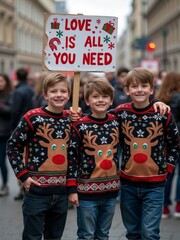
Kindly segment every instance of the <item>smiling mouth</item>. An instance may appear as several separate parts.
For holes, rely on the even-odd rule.
[[[63,99],[57,99],[54,101],[59,102],[63,102],[65,100]]]
[[[97,107],[102,106],[103,107],[107,105],[103,104],[98,104],[95,106],[99,106]]]

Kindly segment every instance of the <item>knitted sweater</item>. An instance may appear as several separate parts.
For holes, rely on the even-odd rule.
[[[50,112],[43,107],[28,111],[23,117],[14,131],[11,137],[8,141],[7,148],[7,152],[10,163],[18,179],[24,182],[29,176],[40,183],[42,183],[40,187],[31,185],[30,191],[39,194],[47,194],[65,192],[67,191],[66,186],[67,160],[67,150],[71,125],[70,119],[67,116],[67,110],[59,114]]]
[[[68,156],[69,164],[67,182],[69,188],[69,192],[72,193],[78,192],[79,199],[90,200],[95,200],[101,197],[116,197],[119,189],[119,182],[117,148],[119,140],[119,126],[115,115],[107,114],[106,118],[102,119],[96,119],[89,115],[81,118],[78,122],[73,123],[72,132],[69,147]]]
[[[124,104],[117,107],[115,111],[120,123],[120,133],[122,149],[122,158],[120,174],[122,184],[126,183],[127,184],[147,187],[150,186],[163,186],[168,174],[173,172],[179,150],[179,137],[177,128],[173,117],[171,113],[166,114],[165,116],[161,116],[159,113],[155,113],[153,107],[153,101],[145,109],[136,109],[133,105],[133,103]]]

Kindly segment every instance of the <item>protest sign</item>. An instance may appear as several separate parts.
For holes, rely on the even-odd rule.
[[[115,70],[116,51],[117,33],[117,17],[96,16],[74,15],[45,14],[45,19],[44,26],[45,26],[43,42],[43,70],[58,71],[91,71],[114,72]]]
[[[116,64],[116,54],[117,32],[117,24],[118,20],[117,17],[99,16],[86,16],[81,14],[77,15],[49,14],[44,14],[44,29],[43,44],[42,67],[43,70],[54,71],[69,71],[75,72],[74,76],[73,91],[73,110],[77,111],[78,107],[78,101],[79,97],[77,93],[79,93],[80,72],[85,71],[114,72]]]

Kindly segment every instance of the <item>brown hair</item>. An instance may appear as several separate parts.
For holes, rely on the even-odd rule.
[[[152,89],[154,85],[154,78],[152,72],[151,72],[148,70],[141,67],[138,67],[133,69],[127,74],[126,79],[126,87],[128,88],[130,84],[134,82],[138,82],[139,84],[139,82],[144,84],[145,83],[149,83]]]
[[[36,96],[37,96],[41,94],[42,94],[43,88],[43,84],[44,80],[47,75],[46,73],[43,73],[39,75],[35,80],[35,86],[34,91]]]
[[[68,78],[66,74],[56,73],[52,73],[47,76],[46,77],[44,80],[43,85],[43,93],[45,93],[46,94],[49,88],[53,86],[55,84],[59,82],[66,82],[67,84],[68,92],[70,95],[71,91],[71,82]]]
[[[100,94],[104,94],[110,96],[111,99],[113,99],[114,95],[114,89],[111,84],[110,84],[108,80],[100,78],[96,78],[91,80],[89,80],[86,84],[85,82],[84,89],[84,96],[85,100],[88,100],[90,95],[91,95],[94,90],[98,92]]]
[[[176,92],[180,93],[180,73],[172,71],[172,72],[167,73],[167,74],[164,80],[163,80],[161,85],[156,95],[156,97],[166,103],[168,103],[169,102],[171,98],[173,93]]]
[[[10,94],[12,90],[12,85],[10,79],[7,74],[0,73],[0,76],[5,80],[6,84],[5,88],[6,89],[2,90],[2,94],[4,97]]]

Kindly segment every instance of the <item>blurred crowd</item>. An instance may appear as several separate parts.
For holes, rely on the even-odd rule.
[[[28,110],[46,105],[46,101],[43,96],[42,89],[43,81],[46,77],[46,73],[37,73],[30,77],[27,69],[23,68],[20,68],[15,71],[15,77],[12,79],[6,74],[0,72],[0,198],[9,194],[8,181],[8,174],[6,150],[6,143],[12,132],[18,124],[21,118]],[[164,70],[158,73],[154,71],[154,80],[155,92],[151,99],[157,98],[169,105],[178,126],[180,132],[180,73],[174,71],[168,72]],[[132,101],[125,93],[124,89],[126,81],[126,76],[129,71],[129,69],[125,67],[117,69],[117,73],[108,72],[103,75],[111,84],[114,88],[114,101],[111,108],[113,109],[119,105]],[[87,73],[80,78],[79,99],[79,106],[84,114],[90,113],[89,108],[84,101],[83,92],[84,83],[90,79],[98,77],[98,75]],[[171,215],[170,208],[172,201],[171,192],[172,188],[172,184],[174,173],[169,178],[166,185],[165,194],[163,216],[165,218]],[[180,218],[180,157],[175,170],[178,174],[176,189],[176,195],[172,199],[176,201],[175,210],[175,216]],[[23,197],[23,189],[19,182],[19,191],[15,197],[15,200],[21,200]],[[73,103],[72,96],[66,105],[66,109],[69,109]],[[72,81],[73,83],[73,77],[70,77]],[[73,88],[72,90],[72,95],[73,97]]]

